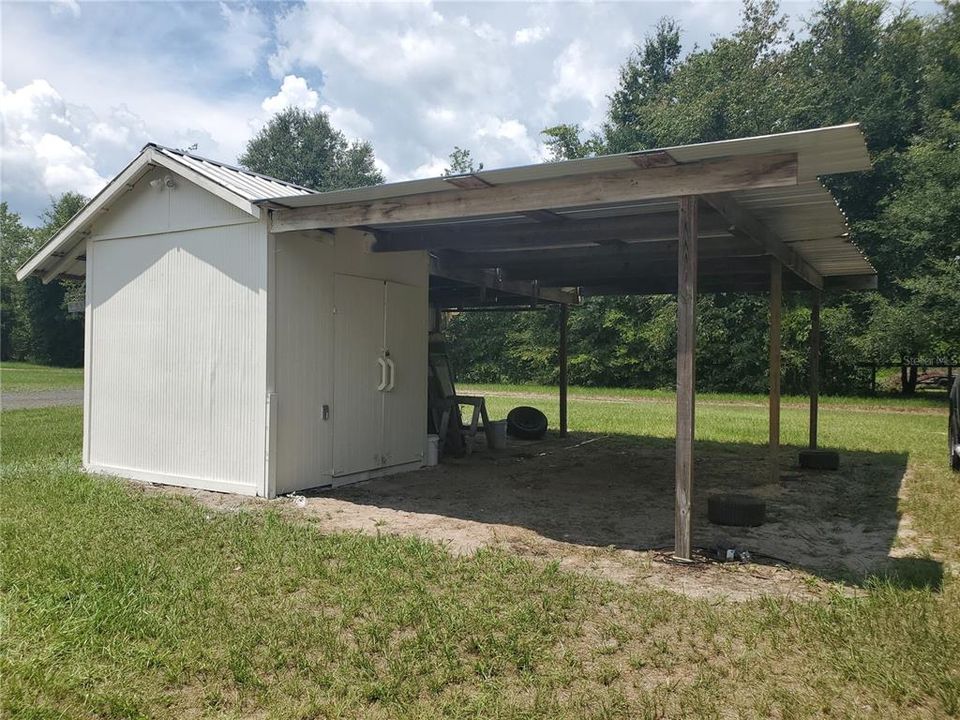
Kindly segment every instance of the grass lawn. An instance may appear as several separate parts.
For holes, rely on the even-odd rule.
[[[80,474],[81,410],[73,407],[3,412],[2,421],[2,570],[3,630],[0,642],[4,716],[28,718],[127,717],[217,717],[778,718],[941,717],[960,715],[960,586],[949,568],[939,588],[875,577],[854,597],[839,591],[818,602],[766,598],[743,603],[708,601],[641,587],[624,587],[530,563],[500,551],[456,558],[433,544],[390,536],[326,535],[282,519],[270,505],[239,513],[216,513],[183,497],[141,493],[126,483]],[[836,447],[907,453],[907,487],[900,511],[909,513],[918,544],[954,568],[960,556],[960,497],[956,477],[945,468],[945,415],[871,412],[837,406],[823,411],[823,442]],[[578,398],[570,404],[572,429],[668,437],[673,432],[670,402],[621,403]],[[698,409],[698,438],[731,443],[761,443],[765,434],[764,408],[704,402]],[[784,442],[801,443],[805,415],[799,408],[784,411]],[[502,415],[517,398],[491,397],[494,414]],[[555,403],[530,399],[555,417]]]
[[[2,362],[0,366],[0,388],[4,392],[23,392],[79,388],[83,386],[83,368],[65,368],[42,366],[19,362]]]

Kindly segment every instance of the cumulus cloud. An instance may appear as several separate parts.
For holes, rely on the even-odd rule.
[[[319,95],[315,90],[311,89],[304,78],[293,75],[287,75],[283,79],[279,92],[274,96],[266,98],[261,104],[262,109],[269,114],[273,115],[291,107],[311,111],[316,110],[319,105]]]
[[[239,5],[220,2],[219,7],[220,13],[225,26],[222,32],[215,36],[222,58],[231,66],[249,71],[255,67],[269,38],[269,28],[267,22],[257,9],[250,5]]]
[[[513,40],[513,44],[518,46],[536,43],[542,40],[548,36],[550,31],[549,27],[537,26],[519,28],[514,34]]]
[[[41,79],[17,89],[11,89],[0,82],[0,105],[4,130],[0,156],[3,167],[2,192],[4,198],[46,197],[74,190],[89,195],[97,193],[107,181],[97,170],[88,148],[106,135],[111,135],[103,123],[90,123],[91,115],[83,112],[74,113],[60,94],[46,81]]]

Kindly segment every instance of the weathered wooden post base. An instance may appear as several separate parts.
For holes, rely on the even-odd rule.
[[[837,451],[818,449],[804,449],[799,451],[799,466],[804,469],[831,470],[835,470],[839,469],[840,463],[840,457]]]

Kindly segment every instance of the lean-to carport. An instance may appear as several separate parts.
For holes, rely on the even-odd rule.
[[[414,181],[337,192],[272,199],[264,204],[272,209],[272,233],[358,228],[368,232],[374,253],[426,250],[431,254],[431,302],[438,308],[516,307],[547,303],[561,304],[561,432],[566,430],[566,323],[568,306],[589,295],[677,293],[676,558],[690,559],[695,391],[696,295],[700,292],[770,292],[770,468],[776,473],[779,444],[780,309],[782,290],[808,290],[812,303],[810,445],[816,447],[820,295],[829,289],[869,289],[876,286],[875,271],[848,238],[844,216],[819,177],[870,168],[869,158],[858,124],[827,128]]]

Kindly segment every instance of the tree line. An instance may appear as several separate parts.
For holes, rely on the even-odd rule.
[[[900,362],[904,369],[903,390],[910,391],[917,375],[908,371],[913,358],[960,358],[960,95],[960,4],[946,1],[934,15],[924,17],[876,0],[827,0],[816,8],[798,37],[788,31],[788,20],[774,0],[745,0],[738,29],[684,55],[682,27],[664,17],[623,64],[601,129],[587,134],[578,125],[558,125],[542,131],[554,160],[788,131],[861,121],[874,167],[870,171],[823,179],[847,214],[852,237],[879,272],[879,293],[827,293],[822,314],[823,386],[829,392],[849,392],[857,387],[859,362]],[[590,297],[570,314],[569,377],[577,385],[669,388],[674,381],[675,301],[670,296]],[[82,320],[67,314],[66,302],[83,291],[76,283],[13,282],[14,269],[82,205],[82,197],[71,193],[53,201],[38,229],[25,228],[19,217],[2,205],[2,357],[58,364],[82,363]],[[249,169],[322,191],[384,182],[369,142],[349,142],[324,115],[290,108],[276,115],[249,143],[239,162]],[[463,313],[450,318],[447,329],[453,359],[463,381],[555,383],[557,378],[557,312]],[[766,296],[722,292],[698,300],[698,386],[706,390],[759,391],[766,387]],[[809,313],[805,296],[786,294],[783,321],[784,391],[800,392],[806,384]],[[469,172],[478,167],[467,148],[455,147],[447,173]]]

